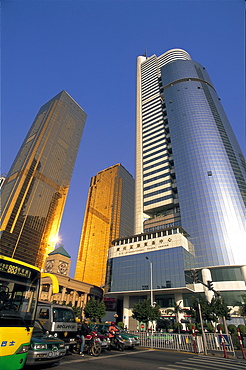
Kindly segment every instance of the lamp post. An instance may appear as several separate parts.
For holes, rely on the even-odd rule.
[[[150,292],[151,300],[151,304],[152,308],[154,306],[153,301],[153,265],[152,263],[146,255],[146,258],[148,261],[150,265]]]

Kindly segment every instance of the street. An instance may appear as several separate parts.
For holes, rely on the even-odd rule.
[[[61,361],[59,365],[51,367],[39,366],[31,367],[37,369],[43,369],[72,370],[84,369],[89,370],[107,370],[110,368],[114,370],[167,370],[173,370],[177,369],[182,370],[191,370],[223,369],[242,370],[246,370],[246,360],[240,359],[226,359],[222,357],[195,355],[190,353],[172,352],[164,350],[137,348],[133,350],[125,350],[124,352],[110,351],[103,351],[99,357],[88,356],[86,353],[84,357],[74,354],[65,356]]]

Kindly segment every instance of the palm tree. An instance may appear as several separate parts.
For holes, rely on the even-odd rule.
[[[176,301],[175,304],[173,308],[170,308],[166,310],[167,314],[171,313],[175,314],[175,318],[178,326],[178,333],[180,334],[179,316],[180,313],[186,312],[186,309],[183,309],[181,306],[181,302],[183,301],[180,301],[177,305]]]

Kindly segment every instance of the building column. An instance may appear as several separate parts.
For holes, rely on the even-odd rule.
[[[182,293],[174,293],[174,299],[177,306],[178,304],[180,308],[183,308],[183,298]],[[179,323],[180,323],[181,315],[183,318],[183,314],[178,312],[177,312],[176,316],[177,316],[176,318]]]
[[[77,291],[73,291],[72,296],[72,307],[76,306],[75,305],[76,299]]]
[[[129,328],[129,313],[130,315],[129,308],[129,297],[128,295],[124,295],[123,304],[123,322],[125,327]]]
[[[242,274],[245,282],[246,284],[246,266],[242,266],[241,269]]]
[[[48,301],[51,302],[52,293],[53,289],[52,284],[50,284],[49,288],[48,297]]]
[[[62,289],[61,300],[61,304],[64,302],[62,301],[66,301],[66,287],[64,287]]]
[[[87,302],[88,296],[88,294],[87,293],[83,293],[83,295],[81,297],[81,306],[82,310],[81,317],[82,315],[82,320],[85,318],[84,313],[84,308]]]
[[[212,278],[210,269],[202,269],[202,280],[204,284],[207,284],[207,281],[212,281]],[[208,302],[212,302],[211,301],[214,296],[214,295],[213,291],[209,290],[207,289],[209,288],[204,287],[205,293],[206,298]]]
[[[66,299],[66,305],[69,304],[70,300],[70,296],[71,292],[69,292],[71,291],[67,292]]]

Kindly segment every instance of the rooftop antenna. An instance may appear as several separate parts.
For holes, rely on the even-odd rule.
[[[145,51],[142,56],[146,57],[147,59],[147,48],[146,46]]]

